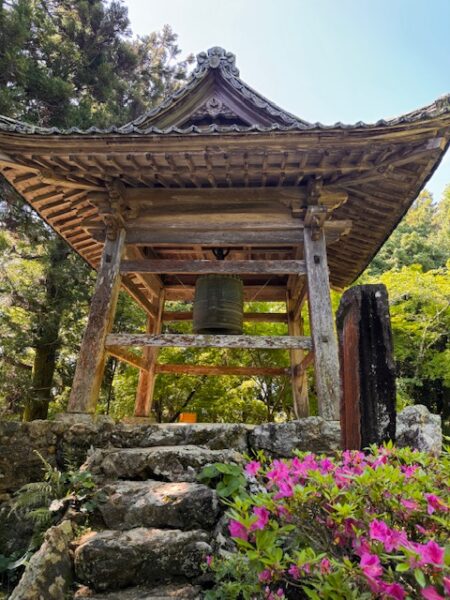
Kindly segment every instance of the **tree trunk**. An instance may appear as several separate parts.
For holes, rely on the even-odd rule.
[[[47,271],[45,281],[45,302],[36,318],[36,337],[33,343],[35,350],[34,362],[33,366],[30,397],[24,409],[23,420],[28,421],[39,419],[46,419],[48,415],[48,409],[52,396],[52,387],[60,343],[59,334],[65,298],[67,294],[64,283],[64,278],[60,278],[60,271],[68,253],[68,247],[64,241],[58,238],[51,244]]]

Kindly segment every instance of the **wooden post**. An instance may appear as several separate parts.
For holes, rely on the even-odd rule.
[[[115,239],[106,239],[104,247],[100,266],[98,271],[96,287],[91,302],[87,326],[83,337],[68,406],[68,413],[94,413],[102,381],[106,357],[105,344],[106,337],[112,327],[120,284],[120,263],[123,251],[125,239],[125,230],[121,229],[116,234]]]
[[[135,412],[135,417],[148,417],[151,411],[156,374],[156,365],[159,348],[155,347],[144,347],[143,354],[145,365],[145,370],[141,370],[139,374],[139,379],[136,393]],[[162,289],[159,299],[158,313],[155,319],[149,316],[147,320],[147,333],[159,334],[161,331],[163,308],[164,308],[164,292]]]
[[[294,413],[297,419],[304,418],[309,416],[309,405],[307,379],[306,369],[302,369],[299,373],[297,368],[302,362],[305,356],[304,349],[291,349],[290,353],[291,375]],[[304,332],[303,327],[303,320],[301,314],[296,315],[295,310],[296,300],[288,296],[287,302],[288,330],[289,335],[298,336],[302,336]]]
[[[319,413],[325,420],[339,420],[341,390],[337,340],[334,328],[334,322],[331,304],[326,249],[325,235],[322,227],[309,226],[304,229],[304,247],[308,286],[308,302],[314,354],[316,385]]]

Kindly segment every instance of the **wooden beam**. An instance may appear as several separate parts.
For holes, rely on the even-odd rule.
[[[244,187],[222,188],[206,188],[202,189],[194,188],[126,188],[125,198],[128,203],[137,203],[166,206],[170,201],[178,203],[193,202],[210,202],[214,203],[235,201],[238,196],[243,205],[253,202],[283,202],[289,205],[293,201],[300,201],[301,205],[306,205],[306,188],[296,186],[285,186],[276,188],[265,187],[255,188]],[[339,188],[329,189],[325,186],[322,193],[321,199],[324,203],[332,206],[342,204],[347,198],[347,193]]]
[[[286,289],[284,286],[280,286],[260,284],[261,285],[248,286],[244,286],[244,301],[247,302],[257,301],[276,302],[285,301],[286,297]],[[194,300],[195,288],[194,286],[184,285],[169,285],[165,287],[165,297],[167,301],[190,301]]]
[[[257,313],[244,313],[243,318],[244,322],[258,322],[287,323],[287,313],[255,312]],[[163,314],[163,322],[180,321],[192,321],[193,317],[193,313],[188,311],[184,312],[172,311],[165,311]]]
[[[295,368],[297,364],[302,363],[305,357],[305,353],[304,349],[290,349],[291,376],[294,413],[298,419],[308,417],[309,413],[308,383],[306,373],[298,373]],[[295,302],[288,294],[287,301],[288,327],[288,331],[290,335],[297,336],[303,335],[303,321],[301,314],[294,316],[294,308]]]
[[[307,353],[305,357],[300,361],[300,363],[295,365],[294,370],[294,374],[299,375],[305,372],[307,368],[313,364],[314,360],[314,352],[312,351],[308,353]]]
[[[136,356],[125,348],[110,346],[107,351],[110,355],[130,365],[139,369],[146,370],[147,368],[144,358],[140,356]]]
[[[208,247],[258,246],[263,247],[297,246],[303,244],[303,221],[297,220],[292,228],[268,229],[252,227],[245,229],[236,224],[234,229],[222,229],[215,227],[209,228],[208,222],[200,220],[195,229],[188,229],[184,226],[171,229],[162,229],[138,227],[128,229],[126,243],[141,246],[172,246],[179,247],[197,245]],[[325,221],[324,227],[327,243],[333,243],[350,231],[352,222],[348,220]],[[97,223],[86,223],[81,225],[86,228],[95,240],[103,242],[105,238],[104,226]]]
[[[122,285],[140,306],[151,316],[155,318],[157,314],[157,306],[149,300],[146,296],[144,292],[139,289],[138,285],[133,282],[130,277],[124,276],[122,280]]]
[[[148,346],[143,348],[144,359],[146,370],[139,373],[139,379],[136,393],[135,408],[134,415],[137,417],[148,417],[151,412],[156,374],[155,370],[158,353],[158,348]],[[156,318],[147,318],[147,333],[152,334],[160,334],[161,330],[163,307],[164,309],[164,291],[162,290],[158,299],[158,312]]]
[[[311,338],[303,336],[261,336],[239,335],[205,335],[183,334],[167,334],[157,335],[120,333],[122,334],[108,334],[106,341],[106,349],[110,346],[133,346],[142,347],[146,346],[163,347],[187,347],[206,348],[211,347],[226,348],[277,349],[282,349],[301,348],[310,350],[312,346]]]
[[[109,239],[105,242],[100,266],[98,271],[96,287],[91,302],[87,326],[83,338],[77,363],[68,406],[68,412],[75,413],[94,413],[102,381],[106,357],[105,346],[105,340],[112,327],[120,284],[120,262],[124,248],[125,236],[125,231],[121,229],[113,240]]]
[[[196,365],[180,364],[158,364],[156,367],[156,373],[174,374],[199,375],[206,375],[211,376],[220,375],[255,376],[286,376],[290,372],[289,368],[277,367],[262,367],[214,366]]]
[[[305,274],[305,263],[301,260],[183,260],[160,259],[162,260],[126,260],[122,261],[120,269],[121,273],[178,274],[264,274]]]
[[[307,269],[308,297],[310,320],[314,350],[316,387],[318,400],[319,415],[328,420],[339,420],[341,390],[337,340],[335,335],[333,314],[331,305],[325,236],[322,228],[305,228],[304,246]]]

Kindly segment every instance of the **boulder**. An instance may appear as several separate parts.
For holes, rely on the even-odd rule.
[[[209,529],[213,527],[218,517],[219,509],[218,499],[215,491],[202,484],[184,482],[172,483],[167,483],[150,480],[148,481],[122,481],[111,484],[102,489],[106,496],[105,501],[99,504],[99,509],[107,527],[116,529],[125,530],[141,526],[146,527],[166,527],[186,530],[191,529]]]
[[[249,438],[251,448],[256,451],[261,449],[274,456],[285,457],[291,457],[294,450],[314,452],[332,452],[341,448],[340,427],[339,421],[326,421],[320,417],[309,417],[303,419],[282,423],[268,423],[255,427]]]
[[[64,598],[72,582],[73,575],[72,570],[72,564],[69,552],[69,546],[74,536],[72,526],[69,521],[64,521],[58,525],[53,527],[48,530],[41,548],[32,556],[18,584],[10,596],[10,600],[60,600]]]
[[[182,481],[187,482],[192,482],[196,480],[198,474],[204,466],[216,462],[239,463],[243,462],[242,456],[234,450],[212,450],[196,446],[165,446],[146,448],[132,448],[96,450],[88,459],[83,468],[91,471],[97,480],[108,479],[153,479],[176,482]]]
[[[410,447],[422,451],[438,455],[442,449],[442,439],[441,416],[430,413],[428,409],[423,405],[407,406],[397,417],[396,434],[396,445],[399,447]]]
[[[211,554],[210,537],[206,532],[199,530],[188,531],[137,528],[126,532],[107,530],[86,535],[75,552],[75,570],[78,581],[98,591],[114,590],[147,583],[181,583],[199,576],[206,555]]]
[[[86,588],[76,593],[74,597],[76,600],[88,598],[90,600],[201,600],[201,588],[197,586],[193,586],[189,584],[182,584],[180,585],[166,585],[149,588],[147,587],[137,587],[126,590],[122,590],[119,592],[109,592],[97,594]]]

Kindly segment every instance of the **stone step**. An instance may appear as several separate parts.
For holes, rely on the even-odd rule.
[[[142,584],[177,583],[184,583],[192,581],[201,574],[201,568],[206,556],[212,552],[209,535],[201,530],[188,531],[138,528],[124,532],[108,530],[88,534],[81,539],[74,556],[76,581],[92,588],[97,592],[121,589]]]
[[[91,600],[200,600],[202,597],[201,588],[198,586],[193,586],[189,584],[183,584],[179,585],[166,585],[154,587],[137,587],[124,590],[96,594],[87,588],[76,593],[73,599],[78,600],[86,599]]]
[[[153,479],[174,482],[193,482],[203,467],[214,462],[243,463],[243,456],[235,451],[226,449],[216,450],[190,445],[184,446],[164,446],[148,448],[126,448],[96,449],[88,458],[83,468],[92,472],[97,481],[118,479],[139,480]]]
[[[216,523],[219,512],[219,503],[215,491],[202,484],[183,482],[166,483],[152,480],[146,481],[119,481],[101,488],[105,495],[105,501],[99,504],[99,509],[107,527],[113,529],[126,530],[138,527],[163,527],[187,530],[192,529],[211,529]]]

